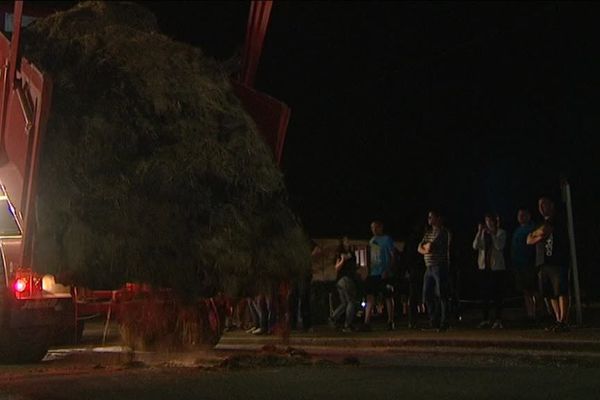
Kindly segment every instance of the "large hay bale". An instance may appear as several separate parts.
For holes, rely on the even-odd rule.
[[[254,124],[234,95],[227,75],[216,61],[204,55],[200,49],[176,42],[157,32],[154,16],[134,3],[88,2],[39,20],[23,31],[24,55],[54,79],[51,115],[41,151],[35,260],[37,267],[53,273],[70,272],[77,283],[97,288],[114,288],[126,281],[141,281],[173,288],[182,296],[207,296],[223,289],[231,295],[251,293],[259,288],[254,282],[271,282],[295,276],[308,268],[309,251],[305,235],[287,205],[283,178]]]

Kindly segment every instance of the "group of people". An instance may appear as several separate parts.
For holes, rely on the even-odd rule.
[[[419,313],[428,313],[429,325],[425,328],[441,331],[448,329],[449,311],[458,301],[450,269],[450,255],[452,244],[452,233],[445,227],[443,216],[433,209],[427,215],[427,226],[425,230],[408,238],[402,252],[397,250],[391,237],[384,233],[384,223],[378,220],[372,222],[370,228],[373,235],[368,244],[366,265],[359,266],[357,260],[358,253],[346,236],[341,240],[335,254],[334,266],[336,274],[337,306],[330,311],[329,323],[345,332],[357,330],[370,330],[373,317],[379,311],[386,320],[387,329],[395,330],[396,301],[402,292],[403,312],[407,314],[409,328],[416,328]],[[508,285],[507,271],[510,267],[517,288],[522,294],[527,316],[532,322],[540,318],[540,311],[552,316],[554,323],[549,329],[556,331],[568,330],[569,292],[569,241],[566,227],[557,216],[555,203],[549,197],[543,197],[537,202],[541,220],[538,224],[533,224],[531,212],[524,208],[517,210],[518,225],[509,242],[507,232],[502,228],[498,216],[488,213],[477,227],[472,243],[476,258],[482,312],[480,328],[503,329],[503,307]],[[312,274],[308,273],[290,285],[261,291],[262,295],[247,298],[232,306],[229,321],[237,320],[240,328],[243,313],[250,315],[247,332],[258,335],[272,333],[275,328],[312,330],[311,309],[311,286]],[[321,250],[315,242],[311,242],[312,257],[318,257]]]
[[[510,249],[510,261],[517,289],[522,292],[527,316],[532,322],[539,318],[538,311],[547,307],[554,318],[554,324],[550,329],[556,331],[568,330],[569,288],[569,240],[566,228],[557,216],[555,203],[548,197],[541,197],[538,202],[538,210],[543,220],[536,226],[533,222],[530,211],[524,208],[518,210],[517,219],[519,225],[513,233]],[[485,218],[484,223],[479,225],[472,247],[478,251],[478,263],[481,285],[481,294],[483,305],[483,317],[479,327],[503,328],[502,319],[503,297],[506,286],[506,262],[504,258],[504,250],[507,243],[507,232],[501,228],[497,217],[489,214]],[[495,309],[495,318],[493,322],[489,317],[489,305],[492,301]]]
[[[365,280],[359,278],[360,268],[357,264],[355,250],[346,238],[342,239],[335,256],[336,286],[339,296],[339,304],[331,313],[329,321],[332,326],[341,326],[342,331],[348,332],[357,329],[370,330],[376,299],[381,298],[385,303],[388,330],[395,330],[395,292],[403,278],[408,281],[407,310],[409,328],[416,328],[418,310],[426,309],[429,317],[429,329],[443,331],[448,329],[448,315],[450,291],[451,287],[449,266],[452,235],[444,225],[442,215],[436,211],[430,211],[427,216],[427,228],[419,240],[408,240],[403,253],[405,267],[402,277],[396,276],[399,253],[395,248],[392,238],[384,233],[384,227],[382,221],[374,221],[371,225],[372,237],[368,244],[369,264]],[[527,317],[533,321],[540,317],[537,313],[540,308],[548,309],[555,321],[550,329],[554,331],[568,330],[569,290],[569,258],[568,237],[564,224],[557,218],[555,203],[548,197],[541,197],[537,203],[542,220],[537,226],[532,223],[532,215],[528,209],[519,209],[517,215],[519,226],[515,229],[510,244],[510,260],[505,260],[507,234],[496,215],[486,214],[482,223],[478,225],[472,244],[473,250],[477,252],[477,271],[481,290],[482,318],[479,328],[503,329],[503,301],[507,286],[507,266],[509,262],[514,274],[517,288],[523,295]],[[357,321],[357,305],[360,300],[359,293],[363,293],[366,298],[363,321]],[[494,309],[494,319],[490,318],[490,304]],[[413,252],[419,255],[422,260],[410,256]]]
[[[235,302],[229,301],[226,307],[226,313],[225,330],[243,329],[248,333],[255,335],[265,335],[275,333],[284,334],[290,330],[299,330],[308,331],[312,330],[311,296],[312,272],[307,270],[306,273],[294,280],[276,284],[272,282],[263,282],[257,283],[257,289],[254,296],[245,297]],[[313,259],[319,256],[321,249],[315,241],[310,241],[311,256]]]

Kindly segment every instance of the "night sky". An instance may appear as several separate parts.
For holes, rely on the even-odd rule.
[[[384,219],[388,233],[402,240],[416,224],[424,223],[428,208],[440,209],[448,216],[447,224],[465,243],[471,239],[476,225],[486,211],[499,213],[507,230],[513,230],[517,206],[529,206],[537,216],[536,199],[543,193],[560,198],[559,176],[566,173],[572,186],[579,251],[597,262],[599,201],[596,136],[600,126],[599,102],[600,84],[600,23],[600,6],[592,3],[518,2],[275,2],[255,87],[287,103],[293,109],[282,162],[291,203],[311,237],[347,235],[357,238],[369,238],[369,222],[375,218]],[[141,2],[157,15],[163,33],[201,48],[221,61],[230,58],[243,44],[250,2]]]
[[[598,213],[590,207],[598,201],[594,148],[596,131],[600,126],[598,107],[600,54],[598,46],[600,8],[593,4],[556,3],[324,2],[275,2],[256,83],[258,89],[286,102],[293,109],[282,164],[292,203],[312,236],[348,234],[367,238],[370,219],[383,218],[392,234],[402,238],[431,206],[447,213],[449,226],[469,232],[485,211],[498,212],[510,227],[519,204],[534,208],[539,194],[559,195],[559,175],[564,172],[570,179],[577,209],[586,223],[597,220]],[[163,31],[175,38],[201,47],[216,57],[224,60],[242,46],[249,3],[145,2],[157,15]],[[580,213],[584,206],[591,216]]]

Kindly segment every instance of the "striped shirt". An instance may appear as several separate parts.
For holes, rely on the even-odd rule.
[[[430,228],[425,234],[420,244],[431,243],[431,249],[430,253],[424,255],[424,262],[427,267],[436,266],[448,265],[448,258],[449,232],[444,228]]]

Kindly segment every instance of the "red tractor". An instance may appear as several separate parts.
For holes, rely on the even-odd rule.
[[[144,285],[130,285],[111,291],[79,290],[61,285],[50,275],[42,275],[35,272],[44,270],[32,257],[35,240],[36,186],[41,138],[51,111],[52,81],[19,53],[20,33],[23,17],[23,1],[16,1],[12,21],[12,36],[10,40],[0,33],[0,61],[3,67],[0,82],[0,335],[0,362],[31,362],[41,360],[54,342],[80,336],[83,326],[82,320],[87,315],[100,313],[107,316],[107,320],[124,309],[123,304],[132,305],[134,299],[148,295]],[[234,83],[236,92],[258,125],[279,163],[290,112],[286,105],[253,89],[252,86],[272,5],[272,1],[252,1],[241,76]],[[203,299],[202,308],[206,313],[213,339],[220,337],[222,316],[213,299]],[[157,293],[168,298],[168,290]],[[33,16],[43,16],[39,9]]]

